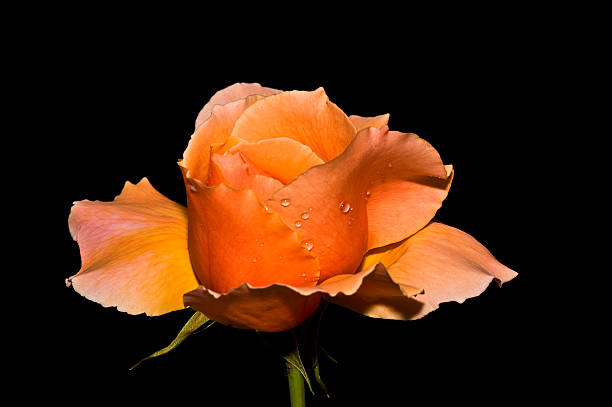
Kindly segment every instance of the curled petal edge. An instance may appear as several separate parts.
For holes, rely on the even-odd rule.
[[[263,287],[254,287],[246,282],[224,294],[220,294],[201,285],[196,289],[185,294],[183,298],[185,305],[203,313],[212,319],[223,324],[243,329],[254,329],[267,332],[283,331],[295,327],[314,312],[321,298],[334,302],[336,298],[348,298],[359,295],[360,289],[366,286],[363,281],[372,280],[384,283],[386,296],[392,291],[391,296],[402,297],[422,293],[423,289],[397,284],[391,278],[381,262],[369,268],[352,275],[337,276],[318,286],[312,287],[298,287],[281,284],[274,284]],[[367,297],[373,293],[365,293]]]

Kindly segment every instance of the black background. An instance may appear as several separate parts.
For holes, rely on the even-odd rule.
[[[391,129],[417,133],[435,146],[445,162],[454,165],[456,175],[448,198],[435,218],[472,234],[506,265],[520,273],[516,279],[499,288],[492,284],[484,294],[463,304],[449,303],[420,321],[405,322],[370,319],[330,305],[322,322],[321,343],[339,363],[323,359],[321,374],[333,397],[309,396],[309,405],[368,405],[372,399],[379,405],[458,402],[490,404],[500,399],[517,402],[542,393],[541,380],[558,362],[552,355],[545,333],[551,323],[533,282],[540,271],[534,264],[540,231],[532,226],[542,203],[536,193],[539,181],[532,169],[539,164],[533,136],[541,130],[533,119],[544,82],[536,57],[541,52],[511,31],[471,30],[465,26],[440,36],[436,31],[400,29],[388,34],[394,41],[359,42],[346,31],[331,40],[324,35],[282,45],[279,33],[255,40],[246,29],[239,41],[217,35],[204,38],[198,46],[188,45],[164,32],[127,32],[111,36],[109,27],[97,34],[74,29],[56,32],[51,39],[41,38],[40,66],[31,69],[40,87],[34,94],[43,124],[38,149],[43,157],[36,168],[42,187],[48,188],[42,215],[46,221],[41,257],[52,260],[41,279],[48,302],[31,301],[44,324],[35,327],[32,363],[24,367],[24,377],[35,377],[45,397],[74,401],[103,400],[151,402],[170,394],[177,402],[201,405],[234,405],[245,402],[274,406],[288,404],[283,361],[263,346],[256,333],[217,325],[189,339],[173,352],[128,371],[133,362],[168,344],[192,313],[186,310],[154,318],[127,315],[88,301],[63,283],[80,268],[78,247],[68,234],[67,219],[73,200],[113,200],[126,181],[136,182],[145,176],[166,196],[184,205],[185,195],[177,162],[188,142],[198,111],[217,90],[236,82],[257,82],[272,88],[310,90],[323,86],[332,101],[348,114],[371,115],[390,113]]]

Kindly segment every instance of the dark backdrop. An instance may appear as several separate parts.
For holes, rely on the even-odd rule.
[[[418,45],[407,32],[396,32],[406,40],[388,47],[370,44],[347,49],[348,36],[322,53],[315,40],[290,47],[267,48],[244,37],[241,46],[210,40],[188,50],[163,36],[88,37],[85,45],[73,31],[43,45],[44,69],[33,69],[42,85],[37,95],[44,124],[40,148],[45,156],[39,169],[51,205],[45,205],[45,250],[52,263],[44,272],[44,290],[51,298],[42,319],[46,324],[36,332],[38,384],[61,382],[42,390],[49,396],[75,401],[108,398],[118,401],[156,402],[161,395],[174,395],[179,403],[202,405],[234,405],[246,400],[263,405],[287,405],[287,394],[283,361],[264,347],[255,333],[217,326],[190,338],[174,352],[128,371],[134,362],[167,344],[192,313],[182,311],[154,318],[127,315],[89,301],[64,285],[64,279],[80,269],[79,249],[68,233],[67,218],[73,200],[112,200],[126,181],[136,182],[146,176],[159,192],[184,205],[185,197],[177,162],[188,142],[198,111],[217,90],[236,82],[257,82],[272,88],[310,90],[323,86],[330,98],[348,114],[371,115],[391,113],[390,128],[419,134],[439,151],[445,163],[453,163],[456,173],[451,191],[436,219],[472,234],[503,263],[521,274],[502,288],[492,285],[484,294],[463,304],[449,303],[420,321],[404,322],[371,319],[331,305],[322,322],[321,343],[339,363],[323,359],[321,373],[333,398],[309,398],[310,405],[367,405],[370,399],[381,405],[454,402],[483,403],[523,400],[550,364],[546,344],[538,332],[546,331],[546,315],[534,316],[536,295],[530,282],[538,272],[531,263],[535,238],[531,220],[535,182],[531,167],[536,157],[525,141],[526,135],[537,131],[531,119],[539,75],[530,62],[531,52],[520,48],[512,36],[451,35],[429,45]]]

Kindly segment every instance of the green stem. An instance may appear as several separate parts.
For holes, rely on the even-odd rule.
[[[302,375],[299,370],[289,363],[287,362],[289,391],[290,395],[291,407],[306,407],[305,394],[304,379]]]

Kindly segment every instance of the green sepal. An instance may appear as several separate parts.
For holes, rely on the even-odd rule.
[[[132,366],[130,370],[134,369],[144,361],[150,359],[163,355],[173,350],[188,337],[195,332],[208,321],[212,322],[202,329],[203,331],[215,323],[200,312],[196,311],[179,332],[173,341],[167,346],[142,359]]]
[[[315,394],[309,377],[302,361],[299,350],[298,341],[293,330],[270,333],[256,331],[265,344],[274,350],[278,354],[290,365],[300,372],[307,384],[311,393]]]

